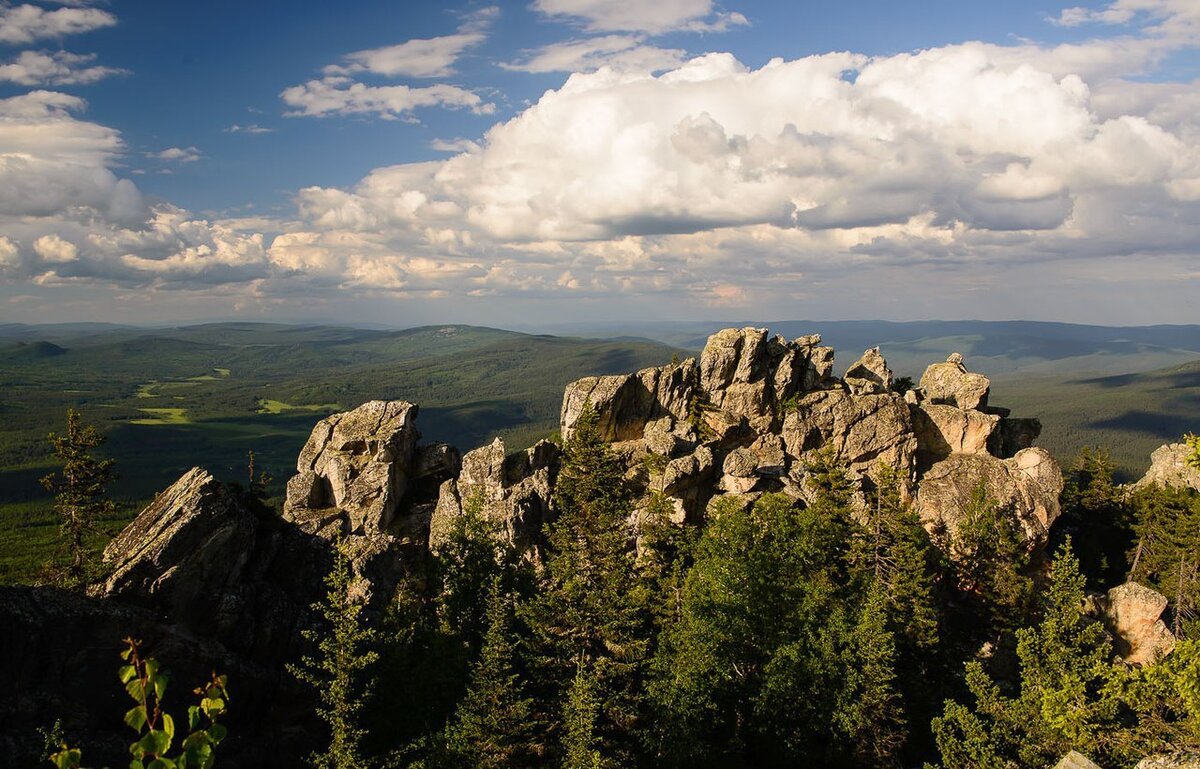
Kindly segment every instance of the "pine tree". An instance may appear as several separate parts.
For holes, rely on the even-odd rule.
[[[522,678],[514,666],[516,648],[511,625],[511,598],[505,594],[502,579],[498,575],[493,578],[488,594],[486,619],[487,627],[478,659],[472,669],[470,684],[466,695],[459,705],[447,735],[447,742],[456,765],[465,769],[514,769],[536,766],[542,750],[536,742],[533,699],[528,695]]]
[[[1115,466],[1106,450],[1083,448],[1067,475],[1065,486],[1061,496],[1062,512],[1051,533],[1051,547],[1056,548],[1067,536],[1071,539],[1091,589],[1101,589],[1123,581],[1126,570],[1126,554],[1133,540],[1133,511],[1123,490],[1114,481]]]
[[[359,725],[359,716],[371,687],[362,681],[363,674],[379,657],[371,647],[378,640],[375,631],[364,625],[360,615],[363,607],[350,594],[354,579],[347,542],[338,539],[335,543],[333,565],[325,580],[327,591],[325,600],[312,605],[327,625],[326,631],[304,630],[301,635],[316,646],[318,655],[304,655],[300,665],[288,665],[289,672],[301,681],[313,687],[321,703],[318,713],[330,729],[330,743],[326,749],[313,755],[310,759],[318,769],[353,769],[363,765],[361,744],[366,731]]]
[[[60,540],[65,549],[68,563],[64,569],[54,570],[54,581],[62,587],[81,590],[91,578],[92,564],[91,554],[86,539],[97,532],[96,521],[112,513],[115,508],[113,502],[105,497],[105,487],[113,478],[114,460],[94,458],[91,451],[104,443],[104,438],[93,425],[82,424],[80,413],[70,408],[67,413],[67,432],[61,435],[51,433],[49,437],[55,457],[63,463],[61,472],[45,476],[40,483],[55,495],[55,509],[61,521]]]
[[[888,600],[881,585],[876,584],[868,595],[848,644],[847,674],[835,720],[861,766],[885,767],[898,765],[899,756],[906,739],[906,719],[896,673],[897,654],[894,636],[888,626]]]
[[[1180,635],[1193,635],[1196,629],[1192,627],[1200,602],[1200,539],[1195,535],[1200,528],[1200,496],[1189,489],[1164,488],[1149,486],[1136,491],[1132,497],[1135,517],[1134,530],[1136,545],[1130,554],[1131,565],[1129,578],[1151,586],[1171,599],[1171,606],[1173,631]]]
[[[958,529],[950,546],[958,590],[967,599],[960,620],[970,630],[969,634],[994,642],[1002,640],[1024,624],[1029,615],[1034,592],[1032,579],[1025,574],[1028,556],[1015,515],[999,507],[988,495],[986,487],[981,482],[974,490],[971,498],[963,510]]]
[[[533,634],[537,658],[533,667],[540,678],[544,702],[560,701],[570,686],[575,666],[585,663],[594,679],[598,710],[596,734],[601,750],[623,765],[631,762],[638,738],[640,700],[649,647],[650,599],[646,584],[636,576],[630,522],[633,500],[619,460],[600,437],[596,414],[589,406],[584,408],[565,447],[565,461],[557,479],[556,502],[560,517],[550,526],[546,559],[538,595],[528,605],[524,615]]]
[[[1004,696],[999,684],[988,676],[981,662],[968,664],[967,683],[976,705],[972,708],[948,701],[942,716],[934,720],[933,727],[945,769],[975,769],[986,766],[1005,767],[1050,766],[1072,748],[1100,758],[1101,736],[1118,729],[1121,686],[1113,684],[1120,671],[1111,664],[1111,645],[1104,628],[1084,615],[1085,581],[1068,539],[1053,560],[1040,623],[1017,632],[1017,654],[1020,672],[1019,691],[1015,697]]]

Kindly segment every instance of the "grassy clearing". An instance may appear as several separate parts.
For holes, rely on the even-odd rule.
[[[338,411],[343,407],[339,404],[335,403],[294,405],[282,401],[270,399],[260,399],[257,413],[278,415],[287,412],[305,412],[310,413]]]
[[[183,408],[140,408],[139,411],[151,415],[149,418],[129,420],[132,424],[143,425],[169,425],[190,424],[191,420],[187,415],[187,410]]]

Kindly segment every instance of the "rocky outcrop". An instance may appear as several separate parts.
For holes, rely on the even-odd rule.
[[[622,376],[587,378],[569,385],[562,406],[562,435],[569,436],[585,402],[596,410],[602,434],[616,445],[629,468],[629,477],[647,490],[666,494],[680,520],[700,520],[713,497],[731,493],[747,498],[767,491],[781,491],[805,500],[810,494],[808,468],[820,453],[829,455],[860,486],[857,498],[864,504],[874,471],[882,462],[899,470],[904,495],[918,498],[927,524],[954,530],[958,512],[980,482],[1018,520],[1031,548],[1041,544],[1057,513],[1062,474],[1047,453],[1030,449],[1041,427],[1036,420],[1009,419],[1008,411],[988,406],[989,380],[967,370],[959,354],[927,368],[919,387],[901,395],[891,391],[893,375],[878,347],[866,351],[841,380],[832,375],[833,353],[816,334],[789,340],[769,336],[765,328],[724,329],[710,336],[698,360]]]
[[[1150,664],[1173,650],[1177,639],[1160,619],[1168,604],[1167,598],[1152,589],[1133,582],[1127,582],[1109,590],[1101,602],[1102,619],[1112,635],[1117,652],[1126,663],[1140,665]]]
[[[111,570],[107,579],[93,591],[98,595],[153,610],[160,617],[184,627],[199,636],[210,637],[252,659],[268,657],[296,647],[298,629],[307,624],[309,604],[318,596],[324,564],[328,562],[328,549],[264,511],[253,511],[253,501],[239,496],[201,469],[195,467],[162,493],[105,547],[103,558]]]
[[[919,385],[925,399],[932,403],[949,405],[964,409],[986,409],[990,385],[989,380],[984,376],[967,371],[960,354],[954,353],[944,363],[931,364],[922,375]]]
[[[850,392],[855,395],[865,395],[887,393],[891,389],[893,374],[880,352],[879,348],[875,347],[864,352],[863,356],[848,369],[843,379]]]
[[[1063,487],[1063,478],[1056,462],[1041,448],[1021,450],[1014,458],[1004,460],[985,454],[953,454],[929,468],[922,476],[917,492],[917,510],[927,527],[945,530],[953,539],[977,489],[982,485],[990,499],[1018,521],[1026,543],[1032,549],[1045,542],[1050,526],[1059,515],[1059,496]]]
[[[283,515],[312,533],[343,525],[351,533],[383,532],[392,522],[411,475],[413,454],[419,435],[414,424],[419,407],[404,401],[371,401],[349,412],[331,415],[318,423],[297,459],[297,474],[289,481]]]
[[[1136,765],[1134,769],[1200,769],[1200,756],[1194,755],[1178,754],[1180,755],[1155,755],[1144,758]]]
[[[1143,477],[1135,484],[1135,488],[1153,485],[1175,488],[1189,488],[1200,492],[1200,470],[1189,464],[1189,457],[1193,454],[1188,444],[1176,443],[1161,446],[1151,454],[1151,466]]]
[[[509,454],[502,439],[496,438],[492,444],[467,453],[462,460],[462,469],[457,479],[450,479],[441,484],[437,504],[430,524],[429,547],[435,552],[445,543],[455,518],[461,515],[467,506],[476,505],[479,513],[496,524],[509,542],[524,552],[531,553],[537,543],[543,524],[549,521],[553,513],[553,488],[561,458],[561,452],[558,446],[548,441],[541,441],[526,451]]]

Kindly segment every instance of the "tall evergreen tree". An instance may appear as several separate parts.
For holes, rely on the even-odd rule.
[[[60,519],[60,541],[65,551],[67,564],[63,569],[51,568],[54,581],[62,587],[81,590],[92,575],[92,557],[86,539],[97,532],[96,521],[112,513],[115,508],[113,502],[105,497],[105,488],[113,478],[114,460],[97,458],[91,453],[106,440],[93,425],[83,423],[80,414],[72,408],[67,411],[67,429],[65,434],[49,434],[54,456],[64,464],[58,473],[48,475],[41,480],[42,485],[55,495],[55,510]]]
[[[524,614],[532,633],[537,660],[534,664],[546,702],[562,701],[571,685],[577,664],[584,664],[594,678],[598,706],[596,734],[600,751],[622,765],[630,764],[637,749],[640,704],[649,647],[650,598],[647,586],[637,575],[630,522],[634,501],[620,462],[601,437],[596,413],[585,405],[567,445],[555,492],[558,519],[549,527],[546,560],[537,595],[527,605]],[[556,735],[549,735],[548,743],[560,742]]]
[[[1068,536],[1071,540],[1091,589],[1100,589],[1123,581],[1127,568],[1126,556],[1133,539],[1133,511],[1125,493],[1114,481],[1115,466],[1106,450],[1095,448],[1084,448],[1067,474],[1061,500],[1062,512],[1051,533],[1051,547],[1055,548]]]
[[[1130,554],[1130,578],[1153,587],[1170,599],[1173,630],[1177,635],[1200,636],[1200,629],[1194,626],[1200,599],[1200,539],[1195,535],[1200,529],[1200,495],[1191,490],[1149,486],[1138,490],[1132,496],[1135,519],[1133,528],[1136,544]]]
[[[1068,751],[1076,748],[1099,759],[1105,733],[1116,728],[1120,710],[1119,687],[1112,685],[1119,672],[1113,665],[1111,644],[1103,627],[1084,615],[1085,579],[1067,541],[1053,560],[1048,588],[1044,596],[1041,622],[1018,632],[1019,692],[1007,697],[978,660],[967,664],[967,683],[975,704],[973,708],[949,701],[942,715],[932,724],[945,769],[1019,768],[1052,765]]]
[[[466,769],[517,769],[536,766],[544,749],[537,744],[533,700],[527,693],[525,683],[514,665],[516,646],[513,634],[511,598],[505,593],[501,575],[495,575],[488,592],[486,619],[487,626],[479,656],[473,667],[467,693],[459,705],[447,735],[447,743],[457,766]]]
[[[1029,558],[1015,515],[999,506],[989,496],[985,485],[981,482],[973,491],[971,498],[963,510],[957,531],[951,541],[943,544],[943,550],[951,554],[957,588],[966,599],[959,614],[959,631],[970,637],[995,643],[1011,637],[1011,633],[1024,624],[1030,615],[1034,593],[1032,579],[1026,574]]]
[[[333,565],[325,580],[327,591],[325,599],[313,606],[327,625],[323,631],[306,630],[302,633],[305,639],[316,645],[317,655],[305,655],[299,665],[289,665],[288,670],[299,680],[313,687],[321,704],[317,712],[328,726],[331,738],[327,748],[314,754],[310,759],[318,769],[355,769],[363,765],[361,744],[366,733],[358,719],[371,687],[363,681],[363,672],[377,660],[378,654],[372,647],[378,638],[376,632],[364,624],[361,615],[362,606],[350,593],[354,580],[347,543],[341,539],[335,543]]]

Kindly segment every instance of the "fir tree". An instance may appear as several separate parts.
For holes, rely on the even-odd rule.
[[[1051,533],[1051,546],[1055,547],[1069,536],[1091,588],[1098,589],[1122,582],[1126,571],[1126,554],[1133,540],[1133,512],[1124,492],[1114,481],[1115,467],[1107,450],[1084,448],[1067,474],[1061,500],[1062,512]]]
[[[980,661],[968,663],[967,684],[976,705],[972,708],[948,701],[942,716],[934,720],[933,727],[945,769],[980,769],[987,767],[1051,766],[1068,751],[1076,748],[1097,758],[1103,734],[1115,730],[1120,709],[1119,687],[1113,684],[1118,671],[1111,663],[1111,644],[1103,627],[1083,615],[1085,579],[1067,541],[1053,562],[1040,623],[1017,632],[1017,653],[1020,674],[1018,694],[1012,697],[1003,694],[1000,685],[989,677]]]
[[[472,769],[516,769],[535,766],[542,751],[536,743],[533,700],[527,693],[522,678],[514,666],[516,646],[511,625],[511,599],[505,594],[501,577],[496,575],[487,594],[487,628],[478,659],[473,666],[468,690],[457,709],[454,720],[448,731],[447,743],[457,766]]]
[[[66,552],[67,565],[61,569],[52,569],[54,580],[59,586],[71,589],[82,589],[89,580],[93,568],[91,552],[86,539],[97,532],[96,521],[114,512],[115,505],[104,496],[106,486],[113,478],[114,460],[94,458],[92,451],[104,443],[104,438],[93,425],[85,425],[77,411],[69,409],[67,413],[67,431],[61,435],[51,433],[49,437],[55,457],[64,464],[59,473],[48,475],[41,480],[42,486],[55,494],[55,510],[61,520],[60,540]]]
[[[1136,518],[1133,528],[1137,543],[1130,554],[1130,579],[1147,584],[1171,599],[1172,629],[1178,635],[1194,635],[1196,630],[1192,626],[1200,600],[1200,540],[1195,534],[1200,528],[1200,495],[1189,489],[1164,488],[1150,486],[1137,490],[1131,498]]]
[[[359,716],[371,688],[362,681],[363,674],[379,657],[371,646],[378,639],[375,631],[365,626],[360,615],[363,607],[350,593],[354,580],[347,542],[335,541],[333,565],[325,580],[327,591],[325,599],[313,606],[327,625],[326,631],[305,630],[301,633],[305,639],[316,644],[317,656],[304,655],[300,665],[289,665],[288,670],[299,680],[312,686],[319,698],[318,714],[330,729],[330,743],[326,749],[313,755],[310,759],[318,769],[352,769],[363,765],[361,746],[365,731],[360,725]]]
[[[898,765],[899,756],[906,739],[906,720],[896,672],[897,654],[894,636],[889,628],[888,609],[889,602],[880,584],[871,588],[854,629],[848,640],[847,673],[840,703],[836,715],[837,724],[861,766],[885,767]]]
[[[595,411],[585,406],[565,447],[565,461],[557,479],[556,500],[559,516],[548,531],[549,546],[538,595],[528,605],[525,614],[533,635],[537,658],[534,665],[547,701],[566,696],[576,664],[585,664],[594,678],[598,709],[596,732],[601,751],[622,764],[631,763],[638,738],[638,711],[649,646],[650,602],[646,584],[636,576],[629,520],[632,514],[632,496],[619,461],[601,438]]]

